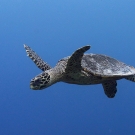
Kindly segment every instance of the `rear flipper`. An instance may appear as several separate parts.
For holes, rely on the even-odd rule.
[[[124,78],[133,82],[135,82],[135,75],[133,75],[131,76],[126,77]]]
[[[117,87],[117,82],[114,80],[110,80],[108,81],[104,81],[106,82],[102,83],[104,90],[104,91],[108,98],[113,98],[115,95],[117,91],[116,85]]]

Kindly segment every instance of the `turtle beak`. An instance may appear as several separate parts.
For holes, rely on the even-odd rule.
[[[37,90],[38,90],[38,87],[33,85],[34,84],[30,84],[30,89]]]
[[[34,91],[35,87],[32,87],[34,86],[30,84],[30,89],[33,89]]]

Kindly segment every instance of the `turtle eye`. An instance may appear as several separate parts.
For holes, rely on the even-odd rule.
[[[36,79],[35,82],[35,84],[39,84],[41,82],[40,79]]]
[[[41,79],[39,78],[35,78],[31,80],[30,85],[31,89],[39,89],[40,83],[41,83]]]

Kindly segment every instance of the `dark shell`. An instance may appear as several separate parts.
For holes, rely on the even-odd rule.
[[[81,63],[83,68],[87,70],[89,72],[95,75],[100,76],[106,77],[117,76],[127,76],[135,74],[135,68],[127,65],[126,64],[119,61],[115,59],[104,55],[94,54],[85,54],[82,59],[82,62]]]

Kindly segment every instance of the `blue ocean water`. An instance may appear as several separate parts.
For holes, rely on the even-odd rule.
[[[85,45],[89,44],[93,47],[86,53],[91,53],[106,54],[130,65],[135,66],[135,18],[135,0],[89,0],[74,0],[70,1],[64,0],[39,0],[27,0],[5,0],[0,2],[0,43],[1,47],[0,52],[1,63],[0,68],[1,73],[0,82],[0,134],[3,135],[109,135],[135,135],[135,83],[125,80],[120,80],[117,87],[118,91],[114,99],[107,98],[101,85],[82,86],[63,83],[58,83],[42,91],[34,91],[29,88],[29,83],[31,79],[41,72],[27,56],[23,46],[24,43],[28,45],[40,55],[46,62],[54,67],[58,60],[62,58],[70,55],[77,49]]]

